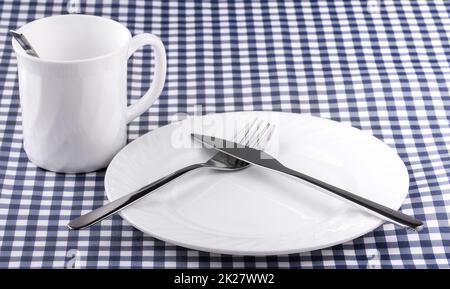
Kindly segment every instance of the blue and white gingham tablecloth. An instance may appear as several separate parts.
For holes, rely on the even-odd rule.
[[[3,0],[0,5],[0,268],[61,268],[68,267],[91,268],[321,268],[448,268],[450,257],[450,182],[450,2],[442,0],[429,1],[389,0],[351,1],[139,1],[74,1],[72,6],[65,1],[21,1]],[[387,224],[364,236],[341,245],[308,253],[263,257],[217,255],[178,247],[147,236],[116,216],[89,230],[71,232],[65,227],[69,220],[105,203],[104,171],[86,174],[57,174],[40,169],[29,162],[23,148],[16,61],[7,32],[37,18],[67,13],[67,9],[112,18],[126,25],[134,33],[151,32],[161,37],[166,46],[168,61],[167,81],[163,93],[151,109],[129,125],[129,140],[168,123],[172,114],[179,112],[193,113],[200,105],[205,113],[248,110],[271,110],[310,114],[343,122],[371,133],[396,150],[408,168],[410,179],[409,195],[400,210],[426,221],[425,230],[414,234]],[[141,96],[150,83],[152,58],[147,49],[136,54],[130,62],[129,87],[130,101]]]

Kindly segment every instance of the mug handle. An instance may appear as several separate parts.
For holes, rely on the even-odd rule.
[[[140,48],[146,45],[152,45],[155,57],[155,66],[152,83],[146,93],[137,101],[127,108],[126,119],[127,123],[128,123],[147,110],[151,106],[162,91],[164,86],[166,75],[166,52],[163,43],[157,36],[148,33],[145,33],[134,36],[131,40],[128,52],[128,58],[130,58],[133,53]]]

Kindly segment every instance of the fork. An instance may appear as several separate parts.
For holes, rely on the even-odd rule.
[[[207,168],[215,170],[228,171],[236,171],[244,169],[250,166],[250,164],[221,152],[219,152],[205,162],[201,163],[193,164],[178,170],[145,186],[120,198],[79,217],[74,219],[67,224],[68,228],[72,230],[77,230],[87,228],[118,212],[173,180],[191,171],[201,168]],[[273,132],[274,126],[261,120],[255,119],[251,124],[247,124],[234,138],[236,142],[260,149],[264,149],[265,145],[269,142]]]

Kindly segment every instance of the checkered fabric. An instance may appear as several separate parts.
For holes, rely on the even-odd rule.
[[[449,223],[450,201],[450,92],[450,5],[443,0],[427,1],[403,1],[383,0],[361,1],[244,1],[69,1],[22,1],[2,0],[0,11],[0,268],[60,268],[76,266],[82,268],[377,268],[448,268],[450,256],[450,228]],[[198,105],[206,113],[249,110],[270,110],[310,114],[343,122],[371,133],[396,150],[408,168],[410,179],[410,190],[401,210],[426,222],[425,229],[417,234],[386,224],[362,237],[334,247],[301,254],[262,257],[218,255],[182,248],[153,238],[135,229],[117,215],[88,230],[70,232],[66,227],[69,220],[106,203],[103,183],[105,170],[87,174],[57,174],[40,169],[29,162],[23,148],[16,61],[7,32],[37,18],[66,13],[70,11],[112,18],[126,25],[133,33],[151,32],[161,37],[166,46],[168,61],[167,81],[163,93],[151,109],[129,125],[129,140],[168,123],[172,114],[179,112],[193,113]],[[129,63],[129,101],[141,97],[150,83],[152,58],[148,48],[135,55]]]

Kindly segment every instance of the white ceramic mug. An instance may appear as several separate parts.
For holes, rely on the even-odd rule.
[[[127,28],[115,21],[100,17],[84,15],[61,15],[36,20],[21,27],[18,31],[24,34],[38,54],[39,58],[28,55],[13,39],[13,47],[17,57],[24,144],[25,150],[30,160],[38,166],[52,171],[77,173],[93,171],[106,166],[112,158],[126,143],[126,124],[147,110],[160,94],[164,85],[166,73],[166,56],[163,44],[158,37],[145,33],[133,37]],[[155,66],[152,84],[146,94],[135,103],[127,108],[127,60],[136,50],[145,45],[152,45],[155,57]]]

